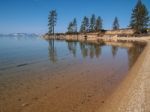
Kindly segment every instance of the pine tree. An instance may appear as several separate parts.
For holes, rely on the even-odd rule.
[[[73,23],[73,32],[76,33],[77,33],[77,22],[76,18],[74,18]]]
[[[80,32],[83,33],[85,32],[85,26],[83,22],[84,21],[82,21],[80,29]]]
[[[89,32],[89,19],[85,16],[82,21],[81,25],[80,32],[84,33]]]
[[[133,10],[131,17],[130,26],[132,28],[137,32],[135,33],[143,33],[144,30],[145,32],[147,28],[149,23],[149,16],[148,11],[146,7],[142,2],[143,1],[139,0],[138,1],[134,9]]]
[[[68,33],[77,33],[77,22],[75,17],[72,22],[69,23],[68,28]]]
[[[102,20],[100,16],[99,16],[96,21],[95,29],[96,31],[100,31],[102,28]]]
[[[93,14],[90,19],[90,31],[95,31],[96,19],[94,14]]]
[[[85,20],[86,32],[89,32],[89,18],[86,17]]]
[[[68,26],[68,33],[73,33],[73,23],[71,21]]]
[[[54,30],[56,25],[57,19],[57,14],[56,10],[51,10],[48,18],[48,25],[49,29],[48,33],[51,34],[55,35],[54,34]]]
[[[115,17],[113,24],[113,30],[115,30],[119,29],[119,22],[117,17]]]

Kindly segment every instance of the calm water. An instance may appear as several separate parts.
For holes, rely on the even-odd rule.
[[[135,48],[121,48],[114,46],[97,45],[88,43],[71,42],[61,41],[55,41],[53,46],[53,41],[46,41],[39,38],[40,37],[34,38],[17,38],[1,37],[0,40],[0,73],[2,74],[6,72],[6,71],[10,73],[11,73],[10,70],[14,70],[18,67],[26,66],[30,66],[36,64],[44,63],[49,63],[49,65],[52,65],[60,63],[63,61],[69,62],[70,60],[70,63],[75,60],[78,61],[96,62],[99,61],[99,63],[105,62],[105,60],[107,64],[108,62],[113,63],[111,62],[119,63],[123,61],[124,61],[125,67],[126,65],[125,69],[129,69],[134,63],[136,59],[135,57],[137,57],[143,49],[143,45],[135,45]]]
[[[0,108],[2,112],[18,112],[23,111],[34,112],[32,111],[41,112],[43,110],[51,112],[55,111],[56,112],[87,111],[91,112],[95,109],[99,107],[101,102],[104,102],[105,98],[110,95],[111,91],[121,82],[129,70],[132,66],[143,49],[143,45],[133,44],[133,48],[101,45],[86,43],[59,41],[49,41],[43,40],[38,37],[34,38],[24,38],[0,37]],[[60,100],[63,102],[60,104]]]

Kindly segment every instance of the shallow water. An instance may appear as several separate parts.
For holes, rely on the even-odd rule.
[[[99,108],[103,104],[107,98],[119,84],[121,82],[135,62],[137,58],[142,51],[145,46],[138,44],[133,44],[133,47],[122,47],[102,45],[95,44],[83,42],[81,43],[77,42],[55,41],[48,41],[40,39],[39,37],[33,38],[25,37],[27,38],[0,37],[0,112],[65,112],[69,112],[73,111],[78,112],[92,112]]]

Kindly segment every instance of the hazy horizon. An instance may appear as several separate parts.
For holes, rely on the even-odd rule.
[[[133,0],[129,1],[125,0],[114,0],[116,1],[108,0],[100,0],[102,1],[96,0],[60,0],[62,1],[54,0],[1,0],[0,3],[0,11],[1,15],[0,20],[0,33],[6,34],[11,33],[39,33],[37,34],[45,33],[49,30],[47,26],[48,22],[48,15],[50,10],[55,9],[57,10],[58,15],[58,19],[56,28],[56,32],[65,32],[67,31],[67,27],[70,21],[75,17],[77,18],[78,25],[78,29],[79,29],[83,16],[87,16],[90,17],[93,13],[97,16],[101,16],[103,20],[103,28],[106,29],[111,29],[113,20],[114,20],[115,16],[117,16],[119,20],[120,26],[120,28],[126,28],[130,22],[130,18],[132,10],[136,4],[137,0]],[[149,11],[150,11],[150,6],[147,5],[150,4],[150,0],[143,0],[141,1],[145,4]]]

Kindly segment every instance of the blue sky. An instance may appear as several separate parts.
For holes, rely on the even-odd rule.
[[[100,16],[102,17],[103,21],[103,25],[104,29],[111,29],[114,18],[116,15],[119,19],[121,29],[122,28],[124,28],[128,26],[130,19],[131,12],[135,5],[137,1],[138,0],[0,0],[0,33],[43,33],[47,32],[48,16],[50,10],[55,9],[57,10],[58,16],[58,20],[56,28],[56,32],[64,32],[67,30],[67,26],[70,21],[75,17],[77,18],[78,23],[78,27],[79,29],[80,25],[82,19],[85,15],[89,17],[94,13],[95,15]],[[143,2],[147,7],[150,12],[150,0],[142,0]]]

